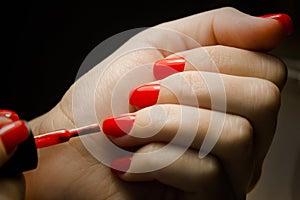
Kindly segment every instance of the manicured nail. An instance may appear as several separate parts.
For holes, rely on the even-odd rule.
[[[131,156],[127,156],[129,157],[121,158],[117,159],[112,161],[111,166],[110,168],[112,173],[117,174],[123,174],[127,172],[130,166],[132,158]]]
[[[12,121],[16,121],[19,120],[19,116],[14,112],[10,110],[6,110],[0,109],[0,116],[8,118],[12,120]]]
[[[10,154],[16,147],[27,139],[29,135],[29,132],[26,125],[23,120],[19,120],[14,122],[13,122],[5,126],[0,129],[0,137],[3,144],[6,150],[7,154]]]
[[[278,13],[280,14],[271,14],[260,16],[262,18],[268,18],[276,20],[280,22],[286,31],[287,36],[288,35],[292,34],[292,33],[294,29],[293,21],[292,20],[290,16],[286,14],[282,13]]]
[[[171,58],[159,60],[160,61],[155,62],[153,69],[153,72],[156,79],[159,80],[164,78],[175,73],[182,72],[184,71],[185,63],[185,59],[181,57],[177,57],[175,58]]]
[[[120,137],[125,135],[129,133],[131,131],[133,124],[135,120],[135,114],[128,114],[120,116],[105,119],[102,124],[102,129],[104,134],[116,137]]]
[[[151,106],[157,103],[158,98],[160,90],[160,84],[156,84],[148,84],[140,86],[136,88],[130,93],[129,102],[130,104],[139,108],[143,108],[146,107]]]

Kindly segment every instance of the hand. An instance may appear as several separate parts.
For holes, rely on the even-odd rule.
[[[277,20],[249,16],[231,8],[224,8],[207,12],[162,24],[142,32],[131,39],[114,53],[78,80],[67,92],[59,104],[48,113],[34,120],[30,124],[36,134],[56,129],[74,127],[78,121],[72,116],[79,116],[88,121],[96,115],[101,123],[105,118],[113,116],[111,107],[112,91],[125,74],[144,65],[168,58],[182,56],[185,60],[184,72],[169,76],[160,81],[160,90],[155,92],[157,96],[151,95],[153,102],[144,104],[139,97],[137,102],[132,95],[130,110],[135,114],[135,122],[131,121],[132,129],[130,133],[137,137],[145,131],[152,131],[156,127],[136,128],[148,120],[148,112],[158,104],[165,109],[169,120],[155,136],[142,139],[129,136],[111,137],[113,142],[122,147],[141,147],[136,152],[152,152],[171,140],[176,133],[179,125],[184,126],[178,122],[179,110],[187,108],[187,113],[200,114],[201,118],[195,137],[189,149],[171,165],[151,173],[118,173],[120,178],[129,181],[148,181],[137,183],[123,182],[90,154],[79,139],[73,139],[68,143],[40,150],[39,168],[35,171],[26,174],[27,194],[28,199],[57,199],[67,197],[71,199],[99,199],[114,198],[118,199],[171,198],[175,196],[186,199],[204,198],[208,199],[229,198],[244,198],[246,194],[258,180],[262,163],[274,135],[280,99],[280,89],[284,86],[286,76],[284,65],[280,60],[260,52],[268,51],[276,47],[288,33],[285,25]],[[210,116],[215,113],[225,116],[224,127],[217,143],[209,154],[203,159],[199,159],[198,152],[210,122]],[[219,76],[224,84],[227,110],[211,109],[211,99],[203,79],[197,75],[195,68],[200,69],[204,75],[212,77]],[[180,144],[175,144],[164,154],[142,160],[137,157],[118,159],[113,162],[114,167],[123,163],[129,172],[145,168],[145,163],[154,168],[169,155],[181,148]],[[171,80],[178,81],[181,77],[185,78],[194,90],[198,105],[184,105],[185,101],[178,103],[177,97],[185,99],[189,102],[192,97],[191,93],[183,93],[179,96],[174,96],[167,87]],[[82,136],[83,140],[98,140],[99,135]],[[221,74],[212,71],[207,64],[215,63]],[[95,102],[87,98],[91,92]],[[108,64],[109,68],[103,73],[102,69]],[[112,135],[108,127],[104,133]],[[114,122],[114,118],[103,122]],[[121,101],[128,102],[127,97]],[[97,82],[101,74],[101,82]],[[201,44],[201,48],[195,44]],[[214,94],[218,97],[218,91]]]
[[[26,134],[21,134],[23,133],[19,126],[18,115],[14,112],[7,110],[0,110],[0,171],[2,166],[12,155],[13,157],[14,152],[19,144],[25,140],[26,140]],[[0,177],[0,199],[6,200],[11,199],[24,199],[25,195],[25,184],[23,175],[20,174],[13,176]]]

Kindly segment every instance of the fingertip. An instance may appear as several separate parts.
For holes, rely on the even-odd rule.
[[[215,34],[216,43],[223,45],[257,51],[269,51],[277,47],[293,30],[293,26],[292,19],[288,15],[284,14],[271,14],[260,16],[254,16],[235,10],[230,9],[226,9],[221,13],[215,14],[213,26],[214,36]]]
[[[120,158],[116,159],[112,161],[110,168],[110,169],[113,174],[122,175],[124,174],[129,170],[132,159],[132,156],[126,156],[128,157]]]
[[[262,18],[263,18],[275,20],[282,26],[283,30],[284,31],[286,35],[291,35],[293,33],[294,29],[294,24],[292,18],[288,15],[284,13],[280,13],[276,14],[269,14],[261,16],[259,17]]]
[[[0,109],[0,128],[3,127],[3,126],[15,121],[19,120],[19,115],[18,117],[17,113],[13,112],[14,111],[8,110]]]

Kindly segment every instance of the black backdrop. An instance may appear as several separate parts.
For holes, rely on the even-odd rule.
[[[77,71],[87,54],[97,45],[108,37],[131,28],[148,27],[158,23],[175,19],[200,12],[225,6],[231,6],[253,15],[259,15],[270,13],[286,12],[295,18],[297,11],[296,1],[247,0],[243,1],[233,0],[202,0],[170,2],[162,1],[140,1],[136,3],[129,1],[110,1],[104,2],[100,0],[96,1],[65,1],[35,0],[17,2],[11,1],[2,5],[2,20],[1,24],[2,40],[1,79],[0,108],[12,109],[19,113],[21,117],[28,120],[46,112],[54,106],[61,98],[65,92],[74,81]]]

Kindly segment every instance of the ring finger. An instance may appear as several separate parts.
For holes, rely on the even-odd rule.
[[[245,188],[245,185],[251,174],[252,160],[252,128],[249,122],[245,119],[241,117],[209,110],[171,104],[165,105],[154,106],[140,110],[134,114],[130,114],[107,119],[102,122],[102,129],[105,134],[111,136],[113,140],[118,146],[125,147],[140,146],[156,142],[162,142],[168,144],[165,148],[167,152],[169,146],[175,144],[187,149],[191,148],[206,152],[212,149],[211,153],[220,159],[227,172],[232,175],[231,178],[233,183],[239,183],[235,185],[236,191],[241,191],[241,188]],[[185,116],[193,116],[192,118]]]

